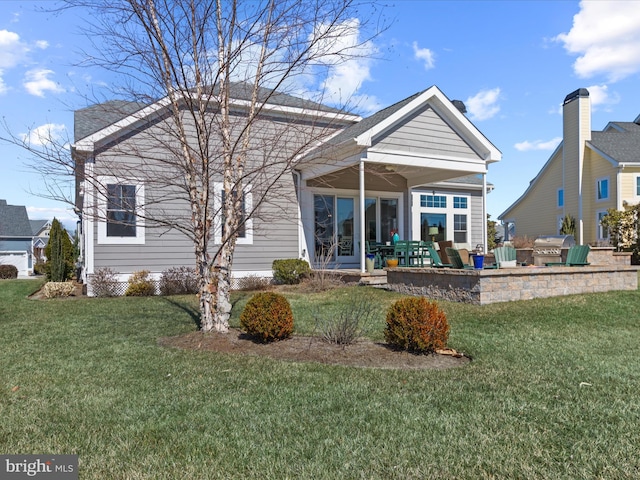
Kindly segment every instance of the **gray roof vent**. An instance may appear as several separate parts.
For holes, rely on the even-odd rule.
[[[459,100],[453,100],[452,103],[461,113],[466,114],[467,112],[466,106],[465,105],[463,101]]]

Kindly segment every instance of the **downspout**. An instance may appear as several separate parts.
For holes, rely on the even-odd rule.
[[[302,221],[301,200],[301,173],[296,170],[292,170],[294,177],[294,185],[296,194],[297,204],[297,211],[298,219],[297,217],[298,231],[298,250],[300,257],[305,260],[309,261],[308,254],[305,247],[306,241],[304,241],[304,230]]]
[[[362,273],[366,272],[365,263],[365,227],[366,229],[365,220],[365,174],[364,159],[361,158],[359,165],[359,191],[360,231],[360,268]]]

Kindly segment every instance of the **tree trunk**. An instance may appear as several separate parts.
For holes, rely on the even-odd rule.
[[[233,258],[233,248],[230,241],[222,246],[219,257],[217,280],[217,292],[214,317],[214,329],[218,332],[224,333],[228,332],[229,326],[229,320],[231,313],[232,305],[230,301],[231,279],[231,270]]]

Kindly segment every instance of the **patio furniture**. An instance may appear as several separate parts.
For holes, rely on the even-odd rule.
[[[501,247],[496,247],[493,252],[494,254],[496,266],[499,268],[509,268],[517,266],[516,259],[516,252],[515,248],[508,246],[503,246]]]
[[[464,262],[461,256],[460,251],[451,247],[447,247],[446,250],[447,255],[452,265],[452,268],[459,269],[474,269],[474,267]],[[467,254],[468,256],[468,251]]]
[[[586,261],[590,250],[590,245],[575,245],[570,247],[567,253],[567,258],[564,263],[560,262],[550,262],[546,263],[546,266],[586,266],[591,264]]]
[[[372,254],[374,255],[374,268],[381,268],[382,262],[382,258],[381,253],[377,245],[373,242],[365,241],[365,253],[369,255]],[[360,245],[359,243],[358,241],[358,245]]]
[[[444,264],[448,264],[451,263],[448,258],[446,252],[446,248],[448,247],[453,248],[453,242],[450,240],[446,241],[439,241],[438,244],[439,250],[439,254],[441,259]]]
[[[431,263],[431,266],[437,268],[451,268],[453,264],[447,264],[443,263],[438,253],[435,249],[435,248],[431,246],[426,246],[427,250],[428,250]]]

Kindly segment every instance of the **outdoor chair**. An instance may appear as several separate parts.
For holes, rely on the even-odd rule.
[[[394,245],[394,255],[398,260],[398,264],[401,266],[408,266],[408,261],[407,256],[408,246],[407,241],[401,240],[397,240]]]
[[[451,268],[452,266],[451,264],[447,264],[443,263],[438,252],[436,251],[434,247],[430,246],[426,246],[427,250],[428,250],[431,262],[431,266],[437,268]]]
[[[516,266],[516,252],[515,248],[508,246],[503,246],[501,247],[496,247],[493,252],[494,254],[496,265],[499,268],[507,268]]]
[[[473,269],[474,267],[464,262],[463,261],[459,251],[456,249],[451,247],[447,247],[446,252],[449,259],[453,268],[458,269]]]
[[[440,241],[438,242],[439,250],[439,254],[441,259],[444,264],[449,264],[450,262],[447,256],[446,252],[446,248],[448,247],[453,248],[453,242],[449,240],[447,241]]]
[[[586,266],[591,264],[587,260],[588,255],[590,251],[590,245],[575,245],[570,247],[567,253],[567,257],[565,263],[559,262],[549,262],[544,265],[548,266]]]

